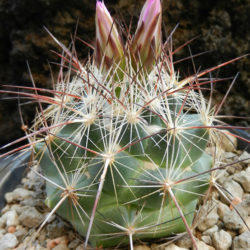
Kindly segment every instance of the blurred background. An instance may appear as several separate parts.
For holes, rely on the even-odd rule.
[[[55,37],[67,46],[71,43],[71,35],[75,32],[78,20],[77,36],[89,43],[93,44],[95,35],[95,0],[90,1],[84,0],[0,0],[0,89],[8,89],[1,85],[11,85],[32,86],[26,62],[28,61],[37,87],[52,88],[52,75],[55,79],[59,68],[54,63],[60,62],[59,57],[50,51],[53,50],[61,53],[60,49],[44,29],[45,25]],[[236,57],[249,53],[250,39],[249,25],[250,21],[250,0],[244,0],[194,0],[190,1],[182,0],[163,0],[163,24],[164,38],[173,30],[178,22],[179,26],[174,34],[173,39],[175,48],[200,34],[195,41],[190,44],[190,49],[193,54],[209,51],[209,53],[194,59],[197,70],[211,67]],[[212,77],[234,77],[238,71],[240,74],[225,104],[221,113],[229,115],[246,116],[250,117],[250,58],[246,57],[217,71],[212,73]],[[23,136],[18,108],[18,101],[7,94],[0,94],[0,146]],[[133,29],[134,31],[144,0],[106,0],[105,3],[113,16],[120,23],[124,21],[128,24],[133,16]],[[24,100],[20,99],[21,111],[25,124],[31,124],[37,107],[33,104],[24,105]],[[216,84],[215,101],[219,102],[223,97],[232,81],[227,81]],[[192,61],[176,64],[176,70],[180,71],[181,76],[189,75],[194,73]],[[76,46],[79,60],[83,61],[91,50],[80,42],[76,41]],[[249,120],[235,119],[227,119],[231,124],[249,126]],[[190,52],[187,46],[175,56],[176,60],[189,56]]]

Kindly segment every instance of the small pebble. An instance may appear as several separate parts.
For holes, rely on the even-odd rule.
[[[217,250],[226,250],[230,248],[232,243],[232,239],[231,235],[227,232],[223,230],[218,231],[220,232],[215,232],[212,236],[212,238],[213,244],[216,249]]]
[[[23,239],[28,232],[27,228],[20,225],[19,224],[16,228],[16,232],[14,233],[17,238],[19,241],[23,240]]]
[[[36,210],[37,209],[33,207],[29,207],[23,211],[19,217],[21,224],[29,228],[32,228],[37,226],[41,223],[44,216]]]
[[[0,229],[0,239],[6,234],[6,230],[4,229]]]
[[[5,234],[1,239],[0,242],[1,250],[11,250],[15,247],[17,246],[18,242],[18,241],[15,235],[10,233]]]
[[[244,162],[244,164],[250,164],[250,153],[249,153],[246,151],[245,151],[237,158],[240,160],[245,160]],[[248,159],[246,160],[244,159]]]
[[[180,247],[183,248],[191,248],[192,246],[192,241],[189,235],[185,234],[187,235],[185,235],[179,239],[177,240],[175,244]]]
[[[219,215],[217,213],[217,204],[215,202],[209,201],[201,208],[205,211],[203,218],[203,219],[198,225],[198,229],[202,232],[203,232],[209,228],[213,226],[218,223]]]
[[[10,206],[8,203],[7,206],[6,204],[2,210],[1,209],[1,214],[3,214],[10,210]]]
[[[12,206],[11,204],[10,210],[16,211],[16,212],[19,216],[22,211],[23,211],[24,207],[19,204],[13,204]]]
[[[61,243],[61,244],[56,245],[53,249],[54,250],[69,250],[69,249],[66,244]]]
[[[229,197],[231,200],[236,197],[242,199],[244,193],[242,187],[237,182],[233,180],[230,180],[223,184],[223,187],[228,191],[225,193],[226,192],[222,192],[228,196],[229,194]],[[229,201],[223,196],[225,195],[221,195],[221,199],[223,203],[229,204]]]
[[[166,247],[165,246],[165,250],[188,250],[188,248],[186,248],[180,247],[174,244],[172,244],[170,245]]]
[[[5,224],[7,227],[12,226],[17,226],[19,223],[18,216],[15,210],[11,210],[2,215],[1,219]]]
[[[250,249],[250,232],[244,232],[244,233],[234,238],[233,242],[233,246],[232,249],[235,250],[245,250]]]
[[[242,171],[236,174],[234,174],[233,179],[239,183],[241,184],[244,189],[245,192],[250,192],[250,167],[249,167],[245,170],[247,171]]]
[[[137,245],[139,246],[135,246],[134,249],[135,250],[150,250],[150,248],[146,245]]]
[[[196,243],[199,250],[210,250],[215,249],[205,243],[201,241],[197,241]],[[194,246],[193,249],[195,250]]]
[[[210,236],[214,233],[219,231],[219,229],[217,225],[214,225],[214,226],[210,228],[203,232],[203,235],[209,235]]]
[[[68,228],[66,227],[64,222],[60,220],[54,220],[46,226],[46,228],[51,238],[56,238],[66,234],[67,232],[68,234]]]
[[[224,183],[228,180],[229,174],[226,170],[227,169],[220,169],[222,170],[217,170],[216,173],[216,182],[222,185]]]
[[[243,197],[241,205],[245,210],[248,214],[250,217],[250,194],[245,194]]]
[[[212,245],[212,240],[210,236],[208,235],[202,235],[201,237],[202,241],[209,245]]]
[[[226,228],[230,230],[237,230],[242,229],[244,224],[242,220],[239,216],[239,214],[240,214],[243,219],[243,220],[247,219],[247,212],[242,208],[241,204],[239,204],[234,207],[236,208],[232,210],[228,212],[226,212],[223,218],[223,221]],[[240,213],[238,214],[235,209]]]
[[[233,210],[235,206],[241,203],[242,201],[240,198],[236,197],[234,197],[230,203],[230,207],[229,205],[230,210]]]
[[[218,205],[217,212],[219,216],[220,219],[224,219],[223,218],[225,214],[225,213],[230,212],[230,208],[225,204],[221,202],[219,202]]]
[[[21,201],[28,198],[33,197],[34,193],[33,191],[30,191],[26,189],[22,188],[17,188],[12,192],[10,192],[5,194],[5,198],[7,202],[7,203],[11,203],[15,201]]]
[[[250,216],[248,216],[247,219],[246,219],[242,229],[239,230],[240,235],[241,234],[247,231],[250,231]]]
[[[68,237],[66,236],[62,236],[57,238],[56,238],[48,241],[47,244],[47,248],[52,249],[56,246],[60,244],[62,244],[67,245],[68,243]]]
[[[7,229],[8,233],[12,233],[12,234],[16,232],[16,227],[14,226],[10,226],[9,228],[8,226],[8,231]]]

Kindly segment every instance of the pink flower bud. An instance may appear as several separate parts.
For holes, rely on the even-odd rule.
[[[124,56],[123,45],[115,23],[114,22],[111,16],[103,2],[97,0],[96,7],[96,41],[95,56],[96,64],[103,69],[108,70],[114,62],[119,63]]]
[[[162,47],[161,34],[162,12],[162,8],[160,0],[147,0],[143,7],[138,23],[137,29],[135,35],[133,39],[131,48],[132,54],[133,60],[134,58],[136,64],[143,65],[144,69],[150,71],[155,61],[160,56]]]

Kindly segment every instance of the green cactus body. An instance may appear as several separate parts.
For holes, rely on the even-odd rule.
[[[202,127],[203,123],[200,115],[196,113],[191,105],[194,94],[194,89],[188,93],[167,81],[158,81],[157,88],[154,79],[158,71],[154,69],[142,84],[140,76],[136,81],[124,77],[119,84],[120,88],[119,95],[114,90],[111,77],[100,79],[100,73],[94,67],[92,78],[86,72],[82,74],[67,85],[66,98],[61,96],[62,109],[55,105],[47,109],[48,120],[52,120],[53,124],[70,123],[52,129],[44,142],[36,145],[36,156],[46,180],[47,205],[62,217],[70,222],[81,235],[86,236],[92,216],[94,218],[89,239],[90,243],[94,246],[111,247],[120,244],[128,244],[131,238],[144,240],[166,236],[185,231],[185,226],[180,216],[179,211],[172,199],[169,191],[170,187],[190,226],[192,222],[198,199],[207,189],[209,180],[209,174],[191,178],[211,168],[211,157],[204,152],[209,138],[208,131]],[[166,79],[166,72],[162,71],[162,79]],[[63,86],[58,85],[58,90],[62,92]],[[95,204],[97,208],[93,216]],[[172,91],[177,90],[178,96]],[[183,100],[188,96],[188,101]]]

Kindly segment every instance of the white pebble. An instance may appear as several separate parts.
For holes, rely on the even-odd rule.
[[[15,247],[17,246],[18,242],[18,241],[15,235],[10,233],[5,234],[1,239],[0,242],[1,250],[11,250]]]
[[[28,190],[23,188],[17,188],[12,192],[10,192],[5,194],[5,198],[7,202],[7,203],[11,203],[15,201],[21,201],[25,199],[29,198],[33,196],[34,192]]]
[[[2,220],[8,228],[10,226],[15,226],[19,225],[18,215],[17,214],[15,210],[11,210],[9,211],[4,214],[3,213]]]

